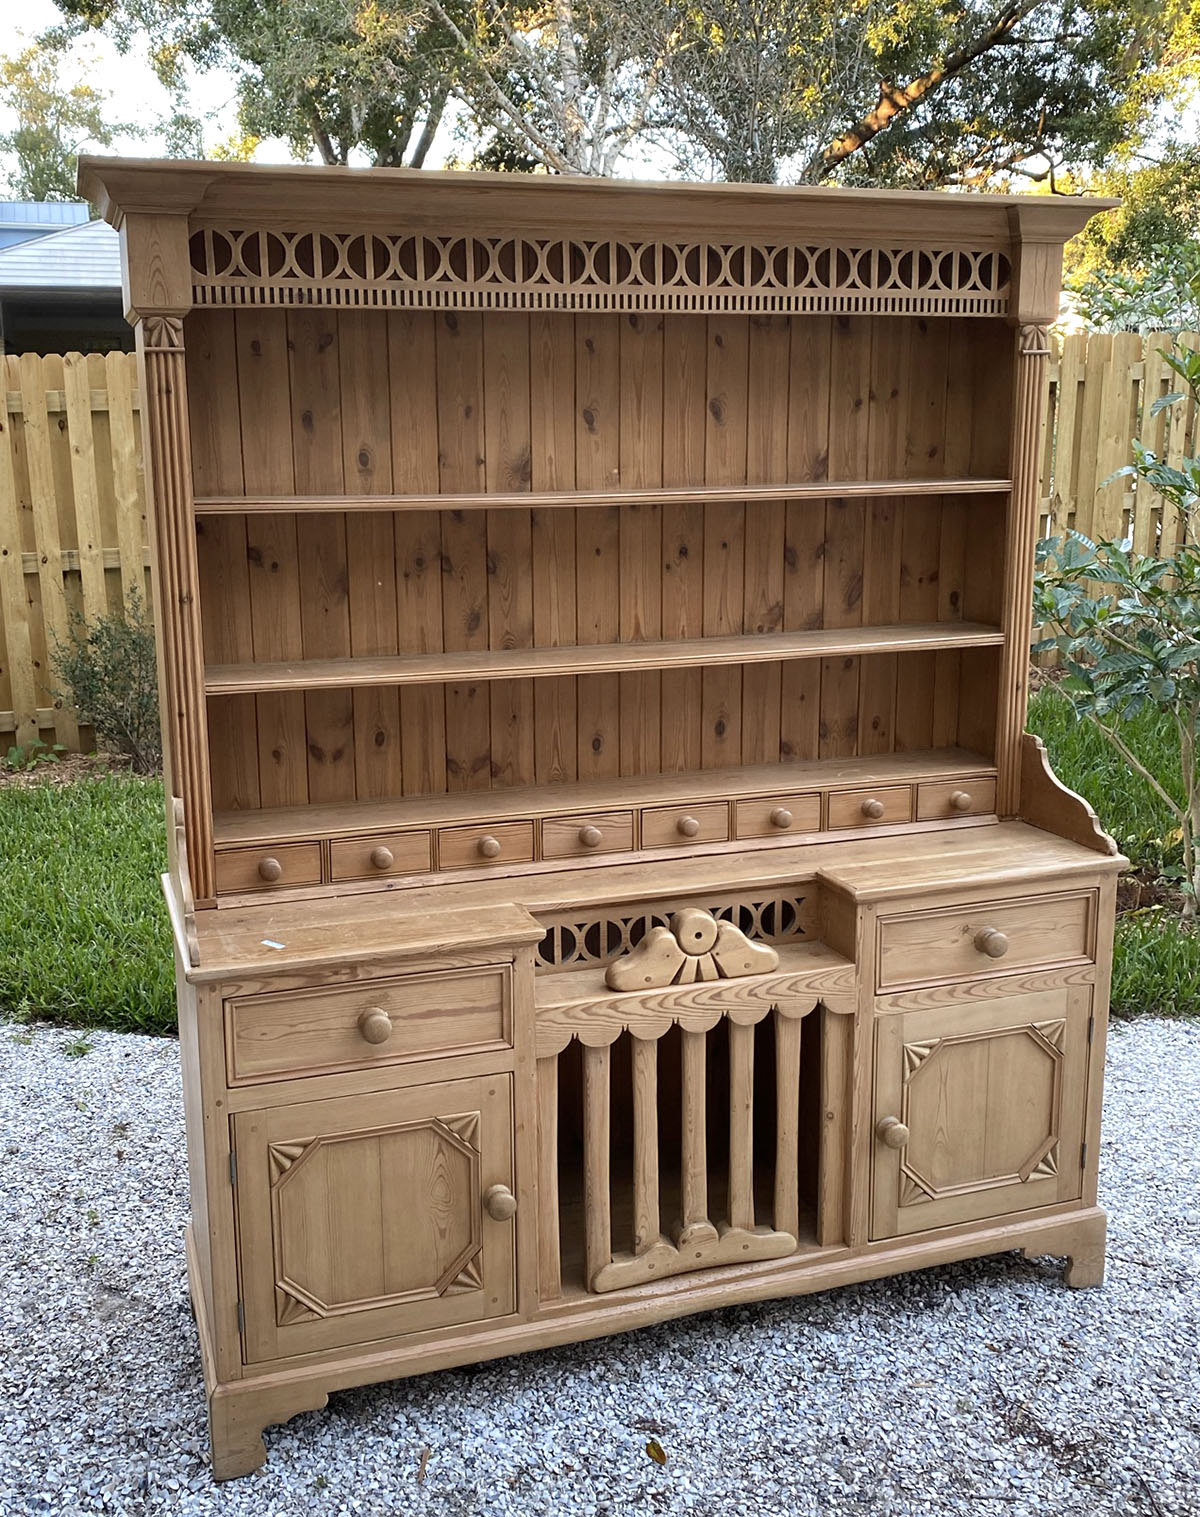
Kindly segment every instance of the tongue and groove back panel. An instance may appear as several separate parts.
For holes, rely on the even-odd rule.
[[[185,326],[195,496],[383,495],[1000,476],[1007,471],[1013,338],[1003,321],[914,317],[244,310],[191,312]],[[619,642],[959,620],[998,622],[1005,505],[1001,497],[945,496],[516,509],[206,514],[197,519],[205,656],[208,665]],[[983,648],[540,678],[210,696],[208,700],[214,806],[217,811],[429,794],[955,746],[993,752],[998,650]]]

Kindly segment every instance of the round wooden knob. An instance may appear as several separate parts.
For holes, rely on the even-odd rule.
[[[880,819],[884,814],[885,808],[883,802],[876,798],[872,797],[864,800],[861,805],[861,812],[864,817],[871,819]]]
[[[601,830],[593,825],[588,825],[580,829],[578,836],[581,844],[588,848],[597,848],[602,840]]]
[[[501,842],[496,837],[489,835],[482,838],[478,844],[478,851],[484,858],[493,859],[499,856],[502,850]]]
[[[370,862],[378,870],[387,870],[393,867],[394,861],[394,856],[391,850],[385,846],[379,845],[372,849],[370,856]]]
[[[507,1221],[515,1216],[517,1209],[517,1200],[509,1188],[502,1184],[495,1184],[488,1188],[483,1197],[484,1208],[492,1219],[498,1221]]]
[[[960,790],[952,793],[949,802],[951,809],[958,812],[966,812],[970,810],[972,805],[972,798],[969,793]]]
[[[269,856],[263,858],[258,865],[258,874],[263,880],[271,883],[276,882],[281,878],[283,870],[280,861],[274,857]]]
[[[378,1007],[372,1007],[364,1011],[358,1018],[358,1029],[365,1042],[376,1045],[386,1042],[392,1034],[392,1022],[386,1011]]]
[[[974,945],[978,951],[992,958],[1001,958],[1009,951],[1009,939],[1003,932],[991,927],[984,927],[975,934]]]
[[[772,810],[769,818],[772,825],[777,828],[783,830],[789,829],[793,824],[793,813],[785,807],[777,807]]]
[[[908,1144],[910,1136],[909,1130],[896,1116],[887,1116],[878,1123],[876,1129],[876,1134],[879,1140],[891,1149],[901,1149]]]
[[[700,832],[700,821],[694,817],[686,816],[677,819],[677,830],[683,837],[694,837]]]

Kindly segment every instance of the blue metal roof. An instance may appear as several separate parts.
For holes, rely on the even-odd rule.
[[[73,225],[0,249],[0,294],[14,295],[53,291],[62,294],[119,294],[121,284],[119,235],[103,221],[91,221]]]

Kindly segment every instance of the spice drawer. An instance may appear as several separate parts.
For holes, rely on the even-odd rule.
[[[228,1079],[231,1085],[290,1078],[511,1046],[511,970],[507,965],[410,975],[384,981],[232,999],[225,1004],[225,1032]]]
[[[564,817],[547,818],[542,825],[542,854],[543,858],[584,857],[592,854],[619,851],[630,851],[633,847],[633,813],[629,811],[615,811]]]
[[[1069,966],[1094,959],[1096,892],[1087,892],[986,901],[956,907],[884,917],[879,921],[877,986],[881,991],[1038,967]]]
[[[910,786],[892,786],[869,790],[835,791],[830,793],[828,799],[828,827],[832,829],[858,827],[908,822],[911,818],[912,792]]]
[[[988,815],[995,811],[996,782],[993,777],[963,780],[933,781],[919,784],[917,794],[917,820],[924,821],[975,815]]]
[[[216,854],[215,878],[218,893],[236,893],[321,883],[321,845],[314,842],[221,851]]]
[[[738,838],[767,837],[820,831],[821,796],[816,793],[786,794],[740,799],[735,802],[735,833]]]
[[[443,828],[438,833],[439,867],[445,869],[529,862],[534,858],[534,829],[532,821],[516,821],[474,826]]]
[[[396,834],[385,834],[331,843],[331,878],[336,881],[428,872],[431,867],[431,840],[428,831]]]
[[[652,848],[673,845],[684,845],[727,840],[729,835],[729,805],[725,802],[711,802],[688,806],[663,807],[643,810],[641,814],[643,847]]]

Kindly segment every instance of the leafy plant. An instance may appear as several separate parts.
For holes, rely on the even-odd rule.
[[[1057,630],[1037,647],[1058,647],[1067,673],[1061,687],[1079,716],[1091,723],[1156,793],[1178,828],[1182,844],[1186,921],[1194,920],[1200,882],[1200,548],[1188,530],[1183,544],[1168,554],[1138,554],[1128,542],[1093,542],[1076,531],[1039,544],[1034,617]],[[1186,458],[1174,467],[1135,440],[1133,463],[1118,471],[1159,492],[1189,526],[1200,498],[1200,459]],[[1179,753],[1178,791],[1145,764],[1128,742],[1124,724],[1151,708],[1170,719]],[[1163,354],[1186,387],[1154,403],[1157,410],[1200,395],[1200,352]]]
[[[1100,331],[1178,331],[1200,327],[1200,241],[1187,241],[1163,246],[1135,272],[1111,268],[1090,272],[1067,285],[1077,311],[1089,328]]]
[[[56,646],[53,663],[57,673],[67,688],[54,693],[69,700],[83,720],[91,724],[100,739],[130,758],[134,771],[151,774],[161,768],[162,760],[154,634],[142,600],[136,591],[131,593],[123,613],[102,617],[89,624],[77,613],[72,617],[67,644]]]
[[[63,744],[48,745],[38,739],[28,745],[11,745],[1,762],[3,768],[11,772],[27,772],[47,764],[55,763],[67,750]]]

